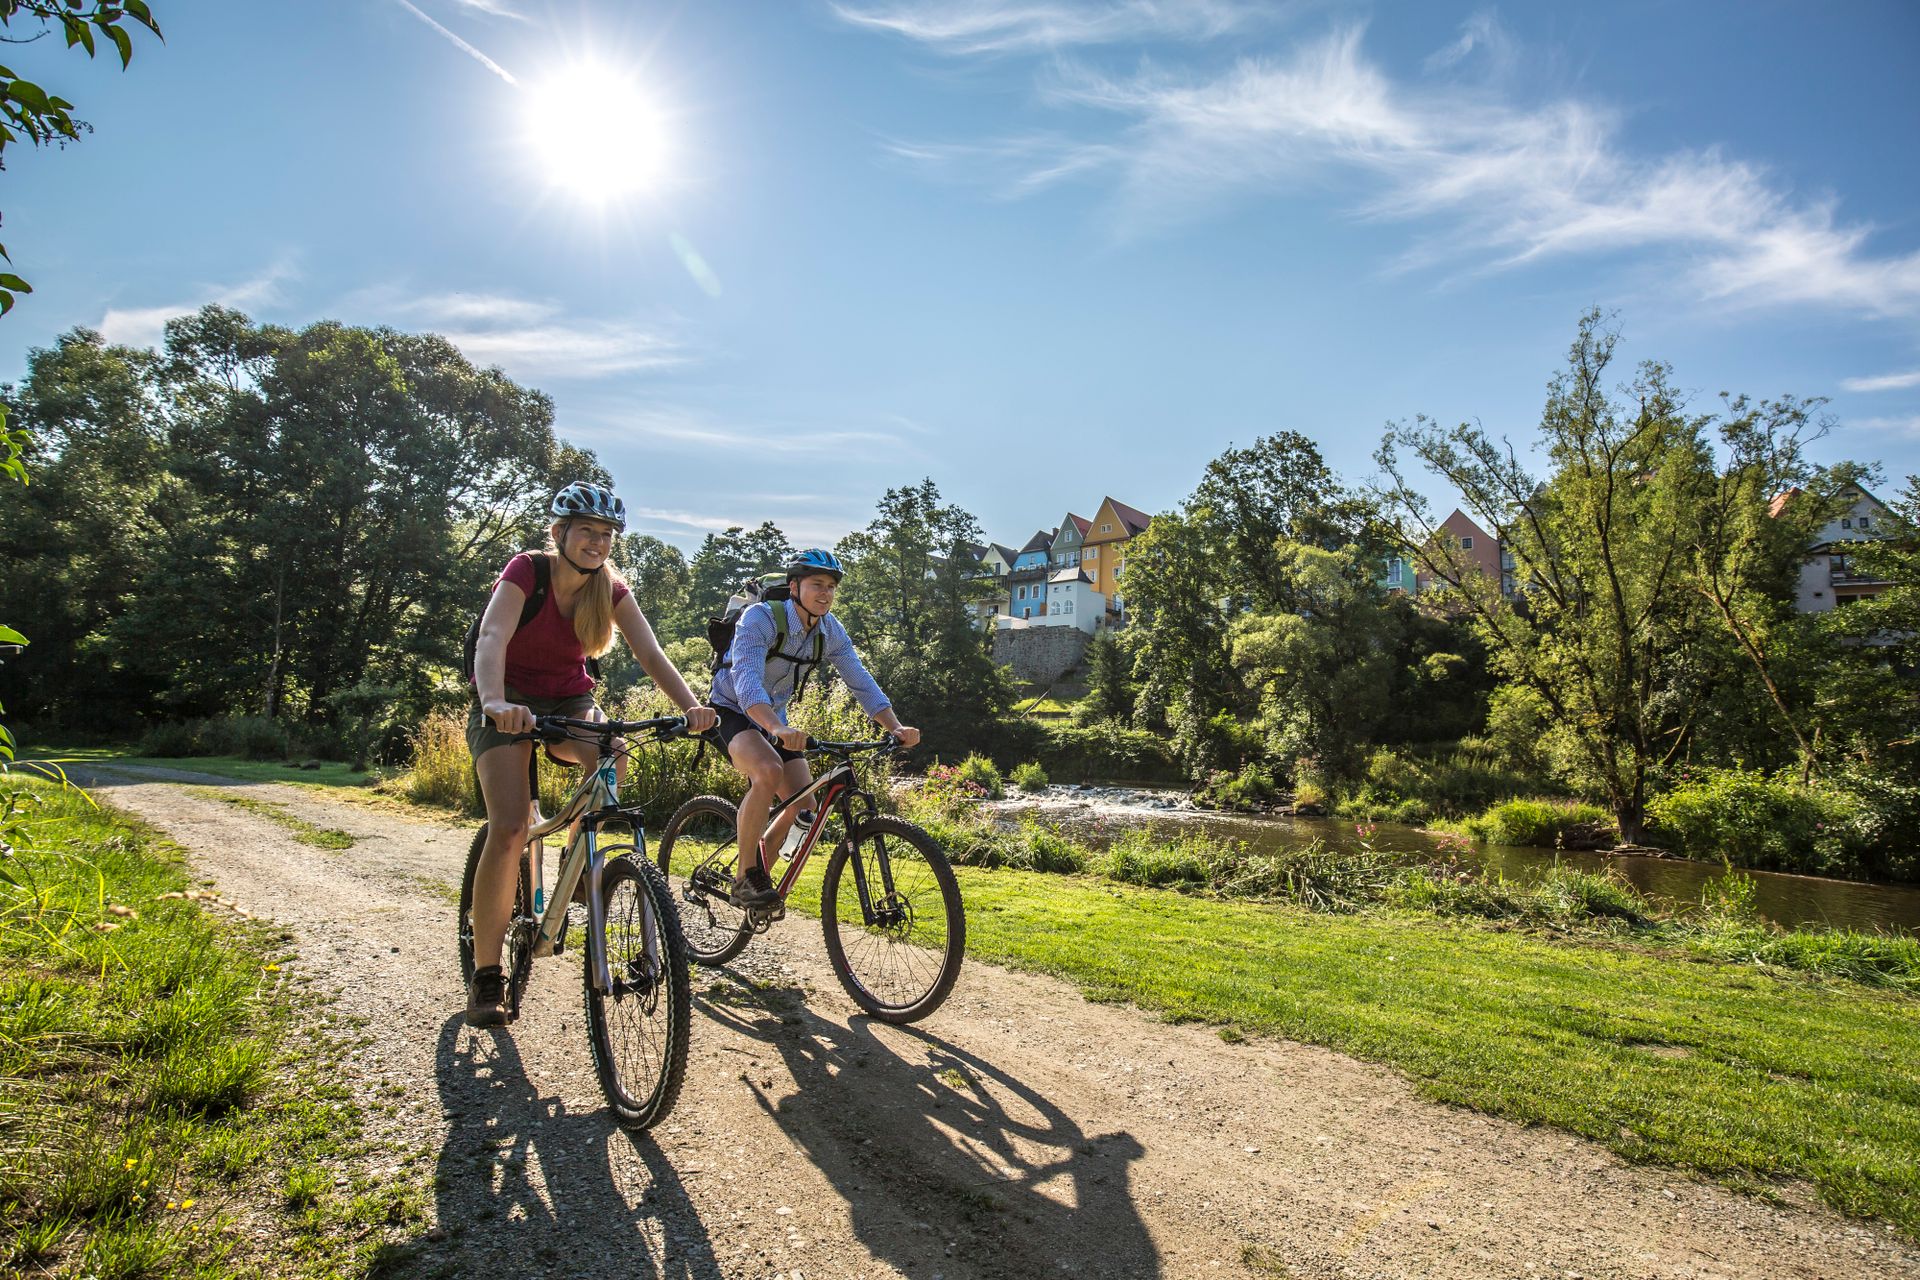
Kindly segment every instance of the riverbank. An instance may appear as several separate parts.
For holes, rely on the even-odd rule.
[[[0,950],[9,972],[0,982],[0,1113],[8,1133],[0,1148],[0,1268],[12,1273],[113,1275],[366,1274],[391,1231],[418,1220],[425,1203],[424,1171],[392,1170],[377,1181],[365,1170],[362,1113],[337,1081],[347,1031],[291,975],[284,933],[251,919],[193,880],[176,849],[150,829],[90,803],[82,792],[16,778],[0,779],[11,852],[0,875]]]

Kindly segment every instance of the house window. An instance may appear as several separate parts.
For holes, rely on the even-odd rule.
[[[1087,549],[1085,553],[1085,558],[1090,561],[1097,560],[1099,552],[1097,547]]]
[[[1101,532],[1108,533],[1112,531],[1112,525],[1109,523],[1103,523],[1101,526]]]
[[[1841,522],[1843,529],[1851,529],[1853,526],[1853,522],[1851,518],[1843,518]]]
[[[1858,528],[1865,529],[1871,527],[1871,516],[1863,515],[1858,518]]]
[[[1473,539],[1470,535],[1460,537],[1460,545],[1462,550],[1469,550],[1473,549]]]
[[[1061,608],[1061,612],[1065,614],[1072,614],[1074,611],[1074,605],[1072,600],[1067,600]]]

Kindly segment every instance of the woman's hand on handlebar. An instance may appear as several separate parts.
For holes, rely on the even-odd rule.
[[[683,712],[686,722],[687,732],[691,734],[700,734],[713,729],[717,723],[717,714],[711,706],[697,705]]]
[[[528,707],[503,700],[483,705],[483,713],[491,719],[501,734],[514,735],[530,733],[534,727],[534,715]]]

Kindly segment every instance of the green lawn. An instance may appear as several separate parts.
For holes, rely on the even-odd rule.
[[[1096,999],[1127,1001],[1166,1017],[1221,1023],[1226,1039],[1251,1031],[1323,1045],[1400,1069],[1428,1096],[1523,1122],[1551,1124],[1596,1140],[1630,1159],[1675,1165],[1755,1190],[1787,1177],[1809,1180],[1829,1204],[1848,1213],[1882,1217],[1920,1234],[1920,1000],[1851,983],[1773,976],[1742,967],[1418,917],[1314,914],[1301,909],[1200,899],[1075,877],[965,868],[961,870],[971,957],[1062,976]]]

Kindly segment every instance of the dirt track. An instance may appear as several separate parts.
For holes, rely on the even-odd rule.
[[[1227,1045],[1205,1027],[1167,1025],[1128,1009],[1089,1004],[1062,983],[970,963],[952,1000],[918,1029],[896,1029],[861,1019],[831,977],[813,921],[792,917],[720,975],[699,974],[689,1082],[663,1128],[632,1139],[606,1120],[584,1039],[578,965],[572,955],[536,967],[525,1017],[506,1034],[464,1028],[451,907],[471,829],[328,799],[306,789],[128,769],[98,773],[96,794],[169,832],[227,897],[288,927],[305,967],[376,1039],[353,1056],[354,1086],[370,1099],[402,1098],[392,1145],[436,1154],[436,1237],[421,1254],[427,1274],[685,1277],[1235,1277],[1920,1277],[1920,1251],[1885,1228],[1853,1223],[1815,1206],[1778,1208],[1671,1173],[1630,1166],[1588,1142],[1426,1102],[1395,1074],[1321,1049],[1273,1040]],[[273,821],[182,789],[177,782],[232,786],[357,839],[341,853],[302,846]]]

